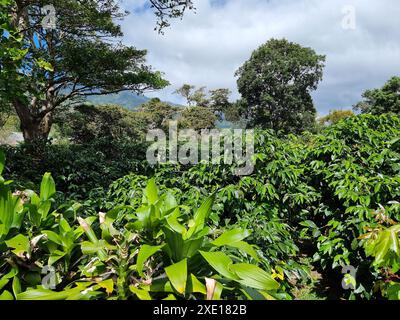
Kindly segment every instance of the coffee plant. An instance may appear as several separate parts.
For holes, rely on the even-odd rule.
[[[45,172],[40,184],[9,180],[19,176],[16,172],[18,158],[13,154],[10,159],[17,162],[7,167],[3,153],[0,159],[0,172],[8,178],[0,179],[0,298],[5,299],[210,299],[301,299],[298,293],[308,288],[319,297],[333,297],[339,299],[399,299],[400,242],[399,238],[400,204],[400,119],[393,115],[372,116],[367,114],[346,118],[316,134],[277,136],[273,131],[256,131],[253,173],[247,176],[235,176],[236,165],[200,163],[196,165],[162,164],[153,167],[139,161],[135,168],[118,171],[130,173],[117,179],[105,189],[99,181],[101,171],[90,172],[90,156],[85,159],[84,172],[77,172],[81,179],[95,179],[84,183],[85,188],[72,193],[65,180],[62,191],[57,193],[52,175]],[[329,292],[319,292],[313,287],[317,281],[323,281]],[[344,274],[343,270],[354,270],[353,274]]]

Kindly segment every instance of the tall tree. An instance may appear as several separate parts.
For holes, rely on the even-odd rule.
[[[400,114],[400,77],[391,77],[382,88],[378,89],[368,90],[362,94],[364,100],[356,104],[353,108],[357,111],[361,111],[361,113],[370,113],[376,115],[387,113],[391,113]]]
[[[168,128],[168,124],[169,120],[173,120],[176,116],[178,111],[178,108],[167,103],[163,102],[159,98],[154,98],[139,106],[137,113],[141,113],[146,116],[148,124],[148,129],[162,129],[166,130]]]
[[[177,89],[174,93],[180,95],[185,98],[189,107],[201,107],[206,108],[217,116],[219,120],[222,120],[225,112],[233,105],[229,100],[229,96],[231,95],[231,90],[224,88],[206,91],[206,87],[195,88],[197,87],[188,84],[184,84],[182,87]]]
[[[27,142],[47,138],[51,127],[54,110],[61,105],[89,95],[98,95],[128,91],[142,92],[149,89],[160,89],[169,84],[163,79],[161,73],[153,71],[145,62],[146,51],[125,46],[119,41],[122,34],[120,26],[114,22],[127,14],[119,8],[116,0],[14,0],[10,8],[12,15],[12,25],[22,37],[24,46],[27,51],[21,67],[17,69],[13,77],[15,79],[23,79],[23,84],[20,89],[25,94],[13,97],[12,103],[21,121],[21,129]],[[163,21],[168,17],[175,17],[187,7],[189,1],[170,1],[149,1],[156,9],[159,18]],[[53,22],[55,26],[47,25],[42,22]],[[160,27],[165,27],[166,23],[161,23]]]
[[[272,39],[254,51],[250,59],[236,72],[238,89],[244,99],[237,105],[241,107],[240,113],[248,122],[248,126],[257,126],[277,130],[281,130],[286,133],[291,132],[300,132],[314,126],[315,122],[316,110],[309,92],[317,88],[318,83],[322,79],[325,56],[319,55],[313,50],[285,40]]]
[[[2,0],[0,3],[0,128],[4,125],[11,113],[12,107],[10,102],[12,98],[18,95],[22,95],[22,92],[19,90],[21,85],[21,79],[18,79],[14,76],[17,69],[21,68],[23,58],[27,55],[27,50],[23,48],[22,39],[12,24],[12,16],[10,13],[10,8],[13,4],[13,0]]]
[[[179,119],[178,124],[179,127],[185,129],[192,129],[196,131],[199,131],[203,129],[211,129],[215,128],[217,119],[216,115],[208,108],[194,106],[186,109],[182,111],[181,116]]]

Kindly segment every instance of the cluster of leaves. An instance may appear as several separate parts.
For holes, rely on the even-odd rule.
[[[259,254],[263,256],[262,263],[269,270],[278,274],[285,279],[285,284],[289,287],[289,282],[303,282],[308,280],[309,271],[307,266],[300,264],[297,258],[300,250],[295,234],[295,221],[299,221],[298,212],[310,210],[311,205],[318,195],[316,191],[301,181],[305,169],[301,161],[305,156],[307,150],[303,148],[304,143],[302,139],[293,136],[286,140],[277,138],[271,131],[257,133],[256,141],[255,168],[253,174],[243,177],[235,176],[235,170],[240,164],[233,165],[219,164],[212,165],[204,163],[189,167],[178,164],[169,164],[161,165],[155,169],[155,179],[162,188],[167,188],[173,192],[175,197],[183,202],[198,206],[201,199],[209,193],[217,194],[211,219],[215,225],[234,224],[238,227],[252,230],[249,241],[260,248]],[[104,206],[109,209],[115,203],[122,203],[134,206],[138,205],[136,194],[141,192],[146,177],[135,174],[131,174],[118,180],[111,185]]]
[[[203,163],[191,167],[170,164],[161,166],[155,170],[155,179],[162,188],[170,188],[176,197],[185,202],[199,205],[199,199],[210,193],[218,194],[214,207],[215,215],[211,217],[215,225],[228,222],[253,231],[248,240],[259,247],[265,267],[272,272],[279,270],[291,284],[301,279],[306,281],[309,270],[300,264],[302,254],[313,256],[314,265],[327,278],[332,290],[337,291],[337,296],[349,297],[349,292],[341,288],[341,267],[351,265],[359,269],[358,286],[350,297],[370,298],[377,295],[373,288],[378,279],[371,266],[372,260],[366,256],[362,241],[358,239],[375,220],[373,214],[381,204],[392,218],[399,218],[399,206],[397,202],[400,195],[399,165],[400,159],[399,152],[400,120],[396,116],[384,115],[380,116],[362,115],[343,119],[316,135],[288,136],[283,140],[270,131],[257,131],[254,161],[254,171],[250,176],[239,177],[234,175],[235,166],[222,164],[214,165]],[[115,182],[111,187],[106,201],[110,207],[114,202],[137,206],[137,201],[133,195],[143,187],[144,178],[134,173]]]
[[[393,113],[399,115],[400,113],[400,77],[393,77],[388,80],[382,88],[369,90],[363,93],[364,100],[356,104],[354,107],[355,110],[359,110],[363,113],[365,113],[377,115],[385,113]]]
[[[19,189],[28,188],[38,190],[40,183],[40,176],[47,172],[52,172],[59,190],[64,193],[66,197],[80,199],[87,198],[88,194],[92,189],[107,188],[114,180],[131,172],[149,173],[150,168],[144,161],[146,145],[140,142],[132,142],[128,141],[110,144],[109,139],[106,137],[82,144],[57,144],[41,146],[39,154],[31,150],[37,147],[26,144],[15,147],[5,147],[8,160],[4,174],[6,178],[14,180]]]
[[[136,210],[131,206],[116,207],[106,213],[85,216],[86,212],[76,203],[54,209],[55,183],[48,172],[43,178],[39,194],[29,190],[12,194],[10,189],[11,181],[0,180],[0,299],[41,299],[52,300],[77,299],[205,299],[212,300],[227,299],[290,299],[289,295],[282,290],[278,281],[269,273],[258,266],[260,259],[254,247],[243,241],[250,234],[246,229],[234,228],[226,231],[208,227],[208,221],[216,195],[207,198],[198,209],[185,205],[179,205],[172,193],[166,190],[160,194],[153,178],[142,192],[142,202]],[[5,157],[1,152],[0,163],[0,174],[4,168]],[[42,278],[43,271],[47,276]]]
[[[108,140],[109,145],[115,145],[129,139],[136,141],[143,141],[148,124],[145,116],[141,113],[134,112],[123,108],[119,106],[109,105],[100,105],[96,106],[88,104],[74,106],[73,108],[67,107],[57,112],[54,121],[57,125],[60,132],[61,137],[66,138],[73,143],[78,144],[87,144],[97,140]]]
[[[343,119],[354,116],[354,113],[350,110],[331,110],[328,115],[325,116],[318,119],[318,121],[321,126],[328,125],[336,124],[337,123]]]
[[[11,111],[10,98],[22,95],[20,90],[21,78],[15,75],[15,70],[21,67],[23,59],[27,53],[26,47],[24,49],[22,38],[12,24],[11,8],[14,1],[8,0],[1,0],[0,5],[0,72],[0,128],[4,125]]]
[[[76,211],[63,206],[62,212],[69,212],[69,218],[63,218],[79,236],[71,243],[77,243],[77,249],[65,257],[76,254],[80,257],[79,271],[74,269],[69,276],[79,278],[100,279],[116,285],[109,297],[124,299],[133,296],[143,299],[154,298],[198,298],[204,297],[210,287],[223,288],[221,298],[265,297],[288,298],[287,292],[295,285],[300,286],[310,280],[310,267],[303,264],[305,255],[313,257],[313,263],[339,297],[370,299],[383,296],[392,299],[398,298],[398,227],[391,222],[400,220],[400,119],[393,115],[362,115],[346,118],[325,129],[318,135],[306,134],[280,138],[273,131],[256,131],[253,173],[247,176],[236,176],[235,171],[239,165],[201,163],[194,166],[168,163],[152,168],[142,166],[111,184],[108,190],[95,189],[79,209],[82,217],[80,228],[76,223]],[[250,284],[246,288],[242,287],[245,275],[234,266],[249,263],[243,268],[254,273],[254,267],[265,269],[262,278],[280,280],[280,288]],[[341,268],[350,265],[357,268],[355,290],[347,291],[341,288]],[[47,219],[51,219],[45,230],[62,234],[56,218],[62,215],[46,214]],[[29,240],[40,235],[40,225],[28,232]],[[81,174],[90,174],[92,168],[88,165],[85,170],[76,170]],[[64,256],[59,261],[65,268]],[[57,246],[59,252],[70,252],[61,248]],[[174,275],[186,275],[178,280]],[[108,213],[98,216],[99,211]]]
[[[383,206],[390,217],[398,219],[399,209],[398,201],[400,196],[400,119],[394,116],[386,115],[378,116],[365,115],[350,118],[326,129],[323,133],[311,141],[307,158],[307,183],[316,190],[318,190],[319,196],[307,220],[302,223],[304,227],[303,235],[308,234],[316,244],[315,260],[326,270],[336,269],[335,274],[340,274],[340,266],[352,265],[359,270],[358,289],[351,295],[358,294],[366,298],[371,298],[373,291],[373,286],[376,279],[370,271],[371,260],[367,258],[360,242],[356,239],[365,232],[365,227],[373,225],[376,208]]]
[[[375,217],[378,224],[368,228],[368,232],[359,238],[363,240],[363,244],[365,249],[366,255],[375,258],[372,265],[377,278],[374,287],[374,292],[380,292],[385,297],[391,300],[400,300],[400,276],[399,272],[400,268],[400,224],[392,219],[388,216],[385,208],[383,206],[375,212]],[[399,206],[400,203],[393,203],[391,204]]]

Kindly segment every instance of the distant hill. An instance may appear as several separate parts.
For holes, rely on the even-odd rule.
[[[126,108],[130,110],[134,110],[138,106],[150,100],[151,99],[143,95],[140,95],[130,92],[125,91],[115,94],[96,96],[90,96],[86,99],[90,102],[96,104],[112,104],[119,105]]]

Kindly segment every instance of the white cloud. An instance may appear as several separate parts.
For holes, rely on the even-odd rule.
[[[381,86],[389,77],[400,74],[400,19],[400,6],[397,0],[253,0],[219,0],[220,5],[212,5],[218,1],[204,0],[194,0],[197,8],[196,13],[188,12],[182,20],[173,21],[172,26],[161,35],[154,31],[156,17],[148,10],[135,13],[135,8],[143,7],[144,0],[124,0],[123,6],[132,12],[123,22],[124,38],[125,43],[149,50],[148,61],[154,68],[163,72],[172,85],[166,89],[151,95],[156,95],[173,102],[182,102],[171,92],[184,83],[188,83],[211,88],[229,87],[234,93],[234,98],[238,97],[234,73],[241,64],[248,59],[252,51],[272,37],[283,38],[311,47],[319,53],[328,56],[323,81],[313,96],[317,107],[320,113],[326,113],[331,108],[348,108],[361,98],[361,93],[366,89]],[[356,30],[346,30],[342,29],[343,6],[354,6],[356,13]]]

